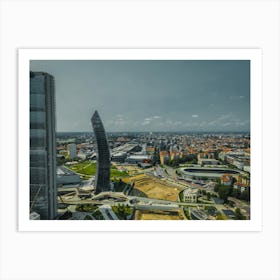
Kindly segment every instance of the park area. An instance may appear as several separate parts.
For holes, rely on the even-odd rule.
[[[78,162],[74,164],[68,165],[66,166],[70,169],[81,176],[81,179],[89,179],[93,177],[95,175],[96,171],[97,165],[96,161],[85,161],[81,162]],[[128,176],[128,173],[125,171],[121,171],[116,168],[118,167],[112,166],[111,165],[110,175],[111,179],[118,178],[122,178]]]
[[[178,195],[180,191],[180,189],[173,186],[171,186],[167,183],[157,178],[148,175],[142,174],[126,178],[122,178],[123,182],[131,184],[134,183],[134,189],[139,191],[149,198],[166,200],[173,201],[177,201]]]

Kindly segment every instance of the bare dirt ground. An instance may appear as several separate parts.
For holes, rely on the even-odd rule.
[[[169,211],[167,212],[162,211],[158,212],[148,212],[144,211],[136,210],[135,215],[135,220],[184,220],[186,219],[182,211],[170,212]]]
[[[177,201],[178,195],[180,191],[179,189],[173,186],[168,185],[168,183],[161,180],[148,175],[142,174],[131,177],[122,179],[124,180],[123,181],[127,183],[132,183],[133,181],[135,185],[135,189],[137,189],[142,192],[145,193],[148,198],[160,199],[172,201]]]

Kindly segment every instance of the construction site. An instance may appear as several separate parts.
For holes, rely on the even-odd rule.
[[[183,190],[178,187],[174,187],[170,185],[170,183],[164,181],[152,176],[144,174],[140,174],[138,175],[122,179],[126,183],[134,183],[134,192],[140,191],[142,193],[148,198],[159,199],[173,201],[177,201],[179,192]]]

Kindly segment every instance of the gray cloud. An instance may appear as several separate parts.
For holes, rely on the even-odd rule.
[[[250,130],[250,62],[242,60],[229,61],[173,61],[61,61],[31,61],[30,66],[31,70],[48,72],[55,77],[56,97],[56,115],[58,131],[91,131],[90,118],[96,108],[99,112],[107,131],[141,131],[208,130]]]

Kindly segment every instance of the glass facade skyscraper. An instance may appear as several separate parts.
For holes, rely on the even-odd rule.
[[[97,111],[95,111],[91,119],[93,129],[96,137],[98,153],[97,166],[96,174],[95,179],[95,184],[96,188],[95,193],[97,194],[104,191],[109,191],[110,189],[110,153],[108,143],[106,136],[105,130],[99,115]]]
[[[40,219],[47,220],[55,219],[57,212],[57,200],[56,177],[56,130],[55,107],[55,101],[54,78],[50,74],[42,72],[30,72],[30,213],[35,212],[40,215]]]

